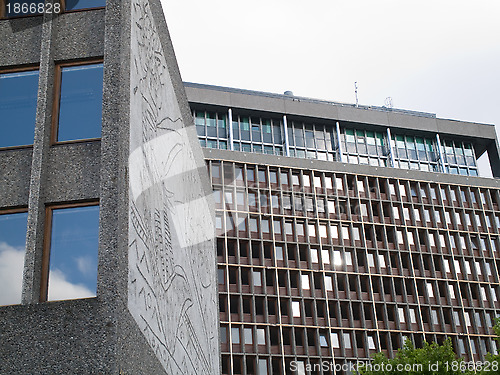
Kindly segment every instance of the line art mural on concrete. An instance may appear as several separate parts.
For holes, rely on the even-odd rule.
[[[137,0],[132,3],[131,46],[131,123],[129,169],[130,193],[129,247],[129,296],[128,307],[148,342],[168,374],[214,374],[219,372],[218,312],[215,282],[214,225],[206,198],[201,188],[199,169],[205,168],[203,160],[196,161],[176,97],[160,38],[158,34],[148,1]]]

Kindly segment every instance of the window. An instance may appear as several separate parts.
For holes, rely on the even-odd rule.
[[[405,318],[404,309],[402,308],[398,308],[398,312],[399,320],[401,323],[405,323]]]
[[[268,374],[267,365],[267,359],[259,359],[258,361],[259,371],[259,375],[266,375]]]
[[[103,63],[93,63],[95,64],[77,65],[60,65],[57,72],[60,82],[59,92],[56,90],[57,99],[54,101],[57,106],[57,115],[54,120],[58,124],[54,127],[53,138],[53,142],[58,142],[97,138],[101,137],[102,107],[103,73]]]
[[[106,0],[65,0],[65,10],[68,11],[79,10],[83,9],[94,8],[105,7],[106,3]]]
[[[231,340],[233,344],[239,344],[240,342],[240,332],[239,327],[232,327],[231,330]]]
[[[346,349],[350,349],[352,348],[351,341],[350,333],[343,333],[344,348]]]
[[[22,212],[0,213],[0,281],[2,286],[0,289],[0,305],[20,304],[21,300],[25,247],[27,224],[27,212]]]
[[[296,301],[293,301],[292,303],[292,307],[293,317],[299,317],[301,316],[300,309],[300,302]]]
[[[262,275],[261,271],[254,271],[252,272],[253,278],[253,285],[259,287],[263,286],[262,285]]]
[[[96,296],[97,282],[97,261],[99,218],[99,206],[71,205],[73,206],[48,207],[47,212],[47,223],[48,229],[46,233],[50,233],[50,237],[45,237],[44,253],[42,265],[41,301],[61,300],[92,297]]]
[[[302,289],[309,290],[310,288],[309,275],[305,274],[306,275],[301,275],[301,281]]]
[[[265,345],[266,343],[265,329],[263,328],[257,328],[256,333],[257,331],[257,344],[260,345]]]
[[[36,117],[37,97],[39,73],[37,69],[27,71],[9,72],[0,73],[0,116],[1,120],[0,131],[0,147],[11,147],[29,145],[33,144]]]
[[[375,350],[376,348],[374,337],[370,335],[367,336],[368,342],[368,346],[370,350]]]
[[[320,346],[323,347],[328,347],[327,339],[325,334],[320,334],[319,336],[320,342]]]
[[[244,338],[245,344],[253,345],[253,335],[252,328],[244,328]]]

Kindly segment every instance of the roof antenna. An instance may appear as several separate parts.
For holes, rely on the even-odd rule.
[[[358,107],[358,90],[357,81],[355,81],[355,93],[356,103],[356,107]]]

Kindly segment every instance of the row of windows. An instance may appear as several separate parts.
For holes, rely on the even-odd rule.
[[[411,226],[446,228],[450,229],[497,233],[495,223],[500,229],[500,215],[480,210],[453,208],[443,208],[438,206],[422,205],[417,203],[409,204],[397,202],[378,202],[378,201],[353,198],[322,197],[321,195],[305,194],[301,192],[281,192],[276,190],[252,189],[245,190],[237,187],[235,192],[232,187],[219,188],[215,186],[213,193],[216,207],[243,212],[255,212],[281,214],[296,216],[304,216],[342,220],[365,221],[372,221],[376,223],[397,224],[404,224]]]
[[[56,78],[54,108],[55,117],[53,120],[52,143],[86,139],[100,138],[101,133],[103,75],[103,63],[87,63],[78,65],[72,64],[61,64],[56,66]],[[38,70],[23,70],[11,72],[0,72],[0,115],[4,125],[0,130],[0,148],[25,146],[33,144],[36,118],[38,84],[39,74]]]
[[[462,304],[458,300],[462,299],[465,306],[478,306],[493,307],[497,305],[500,298],[500,290],[497,283],[470,283],[459,281],[455,278],[434,280],[430,278],[426,279],[416,278],[415,280],[406,278],[381,276],[338,273],[338,274],[281,269],[242,267],[229,266],[227,271],[223,268],[218,268],[219,291],[226,291],[248,293],[252,292],[262,294],[277,295],[279,290],[283,293],[291,295],[321,298],[334,295],[338,298],[350,298],[372,300],[372,298],[382,301],[381,296],[385,295],[389,302],[395,300],[415,302],[417,297],[422,297],[421,302],[457,306]]]
[[[92,297],[96,295],[97,273],[97,259],[99,216],[99,205],[75,204],[74,205],[56,206],[47,207],[46,214],[46,233],[51,234],[44,239],[44,245],[42,265],[41,301],[48,301]],[[21,293],[25,252],[25,244],[27,232],[27,212],[0,212],[0,276],[3,286],[0,292],[0,305],[17,304],[21,302]]]
[[[221,321],[241,322],[259,324],[294,324],[310,326],[331,327],[363,327],[369,329],[415,330],[436,332],[483,334],[493,334],[492,329],[495,323],[496,314],[493,307],[463,306],[455,304],[418,304],[412,298],[410,302],[394,301],[371,301],[367,298],[349,300],[328,298],[315,298],[294,296],[288,297],[278,297],[273,295],[229,294],[221,293],[219,297],[219,307],[221,314]]]
[[[313,193],[317,195],[333,195],[397,201],[430,204],[453,207],[478,208],[499,211],[500,194],[497,189],[478,188],[445,184],[441,185],[430,183],[351,175],[293,170],[286,168],[257,168],[251,164],[246,166],[230,163],[221,164],[213,161],[210,166],[210,171],[213,184],[250,188],[258,187],[266,189]]]
[[[497,270],[498,260],[481,258],[470,258],[423,254],[415,254],[379,251],[378,253],[349,250],[310,249],[310,261],[304,259],[305,269],[294,260],[283,261],[283,246],[278,246],[274,256],[276,260],[276,266],[304,269],[332,271],[346,271],[364,273],[369,271],[373,275],[384,275],[405,276],[409,275],[419,277],[425,276],[453,280],[464,280],[484,282],[499,282]],[[256,258],[252,258],[252,263],[245,253],[237,259],[239,264],[270,267],[273,263],[262,262],[258,253]],[[289,271],[291,280],[295,280],[291,285],[296,289],[298,274],[303,275],[302,280],[312,277],[309,272]],[[261,268],[255,268],[253,273],[260,281],[263,272]],[[245,268],[240,271],[245,273],[246,286],[249,279],[248,274],[249,270]],[[233,265],[237,261],[234,256],[228,258],[228,263]],[[330,276],[325,276],[325,285],[332,285]],[[231,279],[235,279],[235,270],[231,269]],[[270,286],[274,285],[272,276],[270,276]],[[483,289],[480,293],[483,297],[487,295]],[[318,282],[317,288],[320,287],[322,278]],[[287,273],[281,270],[277,273]],[[323,267],[319,267],[320,260]],[[224,256],[218,259],[224,260]],[[498,300],[495,295],[494,301]],[[325,287],[326,291],[331,290]],[[260,284],[254,286],[263,286]],[[310,266],[306,265],[310,262]]]
[[[278,346],[282,343],[286,346],[293,346],[296,352],[301,352],[300,347],[308,346],[309,354],[318,355],[318,351],[313,349],[319,349],[323,356],[331,357],[331,352],[320,349],[325,348],[350,350],[355,348],[360,349],[365,349],[365,356],[368,357],[370,351],[388,350],[387,332],[364,332],[357,330],[333,330],[312,328],[292,327],[261,326],[233,324],[229,327],[223,324],[220,329],[221,343],[246,346],[252,346],[244,351],[252,353],[254,345],[260,346],[257,352],[264,353],[266,345]],[[471,337],[471,345],[473,354],[477,354],[478,349],[485,355],[489,350],[496,353],[497,347],[495,340],[490,341],[490,348],[486,347],[489,340],[483,338]],[[294,352],[287,348],[284,352]],[[335,355],[340,351],[334,350]],[[399,346],[397,341],[394,346]],[[461,354],[466,352],[461,350]]]
[[[229,149],[239,151],[263,153],[332,161],[339,160],[350,163],[378,166],[391,166],[404,169],[411,169],[478,176],[474,149],[470,143],[448,140],[442,141],[442,152],[437,138],[429,138],[399,135],[394,135],[388,142],[388,133],[349,128],[340,124],[331,125],[306,122],[289,119],[285,130],[282,119],[235,115],[232,119],[233,139],[229,135],[226,125],[228,117],[226,113],[196,110],[193,113],[200,141],[203,147]]]
[[[295,219],[288,217],[272,217],[241,213],[228,212],[224,215],[220,212],[216,212],[216,227],[218,236],[226,233],[227,237],[246,239],[260,239],[315,244],[353,246],[371,249],[377,248],[381,250],[385,249],[416,250],[446,254],[488,256],[494,253],[498,253],[500,249],[498,236],[460,232],[439,231],[430,229],[421,229],[388,225],[358,224],[349,222],[325,221],[314,219]],[[491,231],[496,234],[495,230]]]
[[[308,347],[308,352],[302,351],[296,354],[288,353],[281,355],[274,354],[270,357],[262,355],[250,354],[222,354],[222,374],[243,374],[248,375],[289,374],[308,375],[322,374],[353,375],[358,373],[359,365],[365,361],[359,362],[359,356],[355,357],[352,349],[345,349],[345,353],[349,353],[349,358],[340,358],[337,354],[338,350],[335,350],[335,358],[322,354],[326,351],[321,350],[321,355],[311,355],[310,347],[315,348],[311,343]],[[425,340],[423,334],[408,334],[404,336],[392,333],[381,333],[379,337],[380,346],[390,345],[394,348],[400,348],[406,340],[412,341],[416,347],[422,347],[424,341],[442,344],[448,336],[442,335],[425,335]],[[497,344],[494,340],[481,338],[473,338],[469,339],[456,336],[452,336],[452,343],[455,352],[462,356],[467,353],[490,352],[496,353]],[[339,330],[330,340],[335,343],[338,336],[339,342],[339,347],[356,347],[362,348],[364,334],[348,333],[346,337]],[[361,353],[369,357],[366,351],[358,349],[357,354]],[[365,341],[368,347],[373,346],[371,341]],[[499,365],[494,362],[493,366],[495,370]]]
[[[298,245],[267,241],[243,240],[238,241],[227,239],[226,245],[220,238],[217,242],[217,254],[219,261],[224,262],[258,266],[272,266],[318,270],[322,269],[329,270],[358,272],[365,272],[369,269],[372,274],[408,275],[412,269],[412,274],[419,276],[430,275],[440,278],[453,278],[463,280],[470,280],[499,282],[496,269],[500,267],[498,256],[499,252],[490,253],[486,252],[460,255],[453,253],[445,247],[441,253],[411,252],[396,250],[382,250],[360,249],[323,246],[319,248],[313,244],[304,244]]]
[[[48,3],[44,0],[0,0],[0,18],[9,18],[32,15],[37,15],[45,13],[53,13],[57,14],[63,12],[94,8],[104,7],[106,4],[106,0],[61,0]]]

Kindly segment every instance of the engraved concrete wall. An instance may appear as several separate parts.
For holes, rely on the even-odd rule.
[[[205,167],[201,153],[192,149],[199,146],[195,135],[185,126],[193,124],[183,116],[174,87],[167,54],[164,43],[161,39],[149,0],[133,0],[131,12],[130,117],[129,198],[129,279],[128,308],[152,349],[168,374],[219,374],[218,310],[216,289],[213,214],[203,188],[200,173]]]

